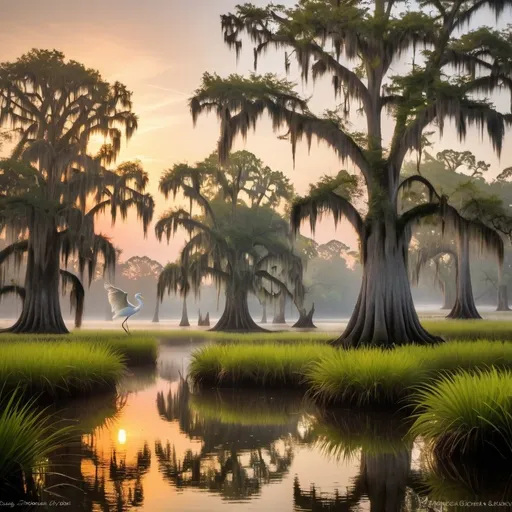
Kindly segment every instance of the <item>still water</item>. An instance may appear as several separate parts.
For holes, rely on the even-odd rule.
[[[74,402],[58,412],[59,416],[76,421],[81,431],[74,440],[51,456],[38,479],[45,490],[40,501],[62,503],[56,510],[79,511],[251,511],[263,512],[310,511],[338,511],[509,510],[504,501],[511,496],[508,471],[494,473],[487,468],[452,467],[434,460],[419,440],[407,440],[407,424],[399,415],[354,410],[324,411],[297,394],[278,391],[192,390],[185,378],[191,353],[200,344],[176,343],[162,346],[157,367],[138,370],[125,378],[116,393]],[[502,504],[496,508],[488,505],[489,499]]]

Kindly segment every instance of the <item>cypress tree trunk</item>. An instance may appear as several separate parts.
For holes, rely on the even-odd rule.
[[[298,308],[299,314],[299,320],[291,327],[298,328],[316,328],[313,322],[313,317],[315,310],[314,303],[309,312],[304,308]]]
[[[262,312],[262,318],[260,323],[262,324],[266,324],[268,322],[267,319],[267,304],[265,299],[262,304],[263,311]]]
[[[286,297],[283,292],[279,297],[278,308],[277,313],[274,314],[273,322],[271,323],[276,324],[285,324],[286,322],[285,316],[286,302]]]
[[[154,314],[152,321],[154,323],[159,323],[159,311],[160,301],[157,293],[156,304]]]
[[[481,319],[474,302],[471,279],[470,268],[470,257],[469,234],[463,229],[457,236],[457,295],[455,304],[447,318],[456,319]]]
[[[33,227],[30,232],[27,262],[27,270],[25,284],[26,297],[23,306],[21,315],[17,322],[8,330],[17,333],[38,333],[61,334],[68,333],[61,311],[59,291],[60,273],[60,242],[58,233],[54,225]]]
[[[248,288],[242,278],[235,275],[227,285],[226,290],[226,300],[224,312],[218,322],[211,330],[214,331],[231,331],[254,332],[261,332],[266,330],[257,324],[251,317],[248,306]]]
[[[183,298],[182,307],[182,313],[181,320],[179,326],[184,327],[189,327],[190,325],[188,317],[188,316],[186,297]]]
[[[510,311],[510,309],[508,301],[508,289],[507,285],[502,285],[500,284],[498,288],[498,302],[497,311]]]
[[[456,300],[456,283],[455,286],[447,280],[445,281],[441,281],[441,283],[443,294],[443,304],[441,308],[443,310],[452,310],[455,304]]]
[[[430,344],[442,341],[440,338],[430,335],[420,324],[413,302],[407,270],[408,240],[403,232],[397,231],[397,219],[395,214],[384,215],[381,213],[370,216],[374,219],[372,225],[366,227],[366,235],[361,242],[363,265],[362,285],[354,311],[346,329],[342,336],[333,342],[333,345],[348,348],[364,345],[372,345],[388,347],[407,343]]]

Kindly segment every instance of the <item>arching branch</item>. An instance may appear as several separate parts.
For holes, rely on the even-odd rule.
[[[28,240],[24,240],[17,242],[10,245],[4,249],[0,251],[0,265],[4,263],[10,256],[15,255],[15,257],[20,258],[22,254],[28,250]]]
[[[80,328],[82,323],[84,308],[85,290],[79,278],[67,270],[61,269],[60,273],[62,281],[62,290],[64,295],[70,286],[70,297],[71,311],[75,310],[75,327]]]
[[[364,223],[361,216],[355,207],[346,199],[338,195],[332,191],[321,191],[320,193],[301,198],[294,202],[291,213],[291,223],[292,229],[297,233],[303,220],[309,219],[311,229],[313,233],[317,222],[325,213],[330,212],[334,218],[335,226],[342,218],[346,218],[354,228],[360,239],[364,236]]]

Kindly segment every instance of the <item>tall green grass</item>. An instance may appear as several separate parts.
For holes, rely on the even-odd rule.
[[[324,355],[333,354],[334,350],[330,346],[315,344],[299,344],[295,345],[272,343],[264,344],[224,345],[211,345],[198,349],[193,353],[189,369],[189,374],[196,383],[230,386],[240,385],[273,386],[296,386],[302,384],[306,369],[312,362],[317,360]]]
[[[415,421],[411,429],[411,434],[420,436],[434,444],[436,452],[444,456],[450,456],[456,453],[463,454],[476,451],[487,452],[491,449],[502,450],[512,453],[512,374],[509,370],[499,371],[495,368],[470,373],[464,372],[446,376],[434,383],[428,384],[417,390],[414,400],[418,410]]]
[[[61,397],[78,395],[101,389],[115,388],[116,382],[124,375],[125,369],[124,358],[110,346],[102,345],[98,343],[54,341],[22,341],[18,342],[0,342],[0,381],[7,391],[18,387],[22,388],[24,393],[30,395],[44,395],[54,397]]]
[[[401,346],[391,351],[376,348],[345,351],[338,351],[321,358],[308,367],[305,377],[310,391],[316,398],[325,402],[347,402],[365,405],[384,403],[401,404],[404,399],[412,395],[417,386],[440,378],[444,372],[454,372],[481,369],[491,366],[506,368],[512,366],[512,344],[482,341],[449,342],[432,347],[414,346]]]
[[[305,386],[316,399],[326,402],[354,403],[358,405],[385,403],[397,404],[412,394],[418,385],[437,379],[445,372],[481,369],[490,366],[506,368],[512,365],[512,344],[481,341],[449,342],[434,347],[412,346],[401,346],[392,351],[375,348],[342,351],[323,344],[300,344],[292,345],[280,343],[224,345],[209,345],[194,352],[190,368],[190,375],[196,383],[222,386]]]
[[[45,459],[49,454],[68,440],[73,428],[58,425],[44,410],[37,409],[34,399],[24,403],[19,392],[15,391],[7,398],[0,397],[0,497],[7,498],[11,496],[21,497],[34,490],[32,476],[33,472],[37,472],[39,466],[43,465]]]
[[[311,364],[304,376],[308,384],[309,390],[313,397],[324,402],[332,402],[353,403],[360,406],[372,403],[388,403],[397,401],[404,397],[410,387],[424,379],[426,375],[416,351],[399,349],[393,350],[367,349],[359,349],[347,351],[334,351]]]
[[[64,335],[26,334],[18,335],[20,334],[4,333],[0,334],[0,356],[2,346],[7,343],[11,342],[22,343],[29,343],[36,342],[40,343],[53,342],[65,342],[69,344],[77,342],[93,345],[107,346],[122,356],[126,364],[131,366],[139,365],[143,365],[155,363],[158,355],[158,337],[155,332],[139,333],[129,336],[123,332],[106,330],[93,331],[89,330],[83,330]]]

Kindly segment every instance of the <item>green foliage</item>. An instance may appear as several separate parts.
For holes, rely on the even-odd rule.
[[[425,320],[421,324],[429,331],[444,338],[452,340],[456,339],[461,340],[471,340],[486,339],[496,341],[512,341],[512,325],[510,321],[506,320],[501,321],[495,320],[458,320],[454,321],[446,320],[439,321]]]
[[[335,226],[344,217],[351,223],[358,234],[362,234],[362,220],[359,213],[351,203],[362,196],[362,181],[359,176],[349,174],[346,170],[340,170],[336,177],[323,176],[316,185],[310,184],[308,196],[295,198],[292,204],[291,223],[293,230],[298,231],[303,220],[309,219],[310,227],[313,233],[317,223],[326,213],[331,213],[334,218]]]
[[[18,484],[23,485],[23,472],[37,472],[45,463],[46,457],[69,440],[73,428],[60,425],[44,410],[38,409],[34,400],[23,401],[19,392],[15,391],[8,395],[4,393],[0,393],[0,402],[2,406],[0,414],[0,493],[4,496],[8,496],[10,492],[20,492],[22,489],[13,489],[9,487]]]
[[[123,357],[106,344],[95,344],[82,341],[69,342],[61,341],[31,341],[27,340],[11,341],[2,339],[0,347],[0,372],[1,380],[7,389],[11,390],[19,386],[30,396],[41,394],[54,397],[74,396],[87,393],[99,389],[110,389],[114,387],[117,381],[123,374],[125,368]]]
[[[324,354],[331,354],[334,350],[326,345],[303,343],[296,345],[272,343],[259,344],[209,345],[194,352],[189,369],[189,374],[194,381],[200,384],[230,386],[236,385],[263,386],[296,386],[302,384],[306,368]]]
[[[132,366],[154,364],[158,354],[157,333],[135,334],[129,337],[116,331],[80,331],[65,336],[0,334],[0,379],[10,390],[19,384],[31,394],[41,393],[54,396],[80,395],[94,389],[112,388],[124,373],[126,365]]]
[[[397,349],[385,351],[374,349],[358,349],[347,351],[334,351],[311,365],[306,377],[310,391],[314,397],[322,401],[333,401],[363,405],[378,403],[392,404],[400,400],[409,392],[409,388],[425,378],[425,374],[421,371],[416,353]]]
[[[433,384],[427,384],[417,391],[415,401],[418,411],[415,422],[411,430],[413,434],[422,436],[425,440],[433,443],[437,452],[445,456],[449,456],[455,453],[487,452],[491,450],[505,450],[512,453],[512,404],[510,398],[512,391],[512,372],[490,369],[447,376]]]
[[[393,406],[402,405],[403,400],[409,402],[415,396],[418,386],[436,381],[448,372],[482,369],[492,366],[506,368],[512,366],[512,345],[504,343],[486,341],[455,341],[434,347],[412,346],[400,346],[393,350],[384,350],[375,348],[340,351],[325,344],[299,342],[304,338],[297,336],[294,346],[270,341],[263,343],[248,343],[242,339],[237,345],[229,343],[206,346],[193,353],[190,376],[199,384],[225,386],[245,385],[250,386],[306,386],[313,397],[324,402],[338,402],[355,404],[359,406],[385,404]]]
[[[512,346],[498,342],[492,343],[486,340],[467,342],[455,341],[442,344],[436,347],[416,346],[401,346],[391,351],[372,349],[340,351],[321,359],[310,367],[307,373],[307,380],[312,394],[320,400],[328,402],[346,402],[359,404],[396,404],[405,399],[409,400],[415,393],[415,388],[423,384],[437,379],[445,372],[452,372],[467,369],[485,368],[494,365],[502,367],[512,366]]]
[[[248,293],[265,294],[274,283],[279,290],[292,294],[284,282],[269,271],[277,265],[290,266],[299,259],[292,251],[288,223],[272,208],[292,196],[292,190],[287,179],[280,173],[276,173],[264,167],[255,156],[247,152],[237,152],[220,167],[215,154],[193,167],[179,165],[165,172],[160,181],[160,190],[167,196],[181,191],[190,202],[189,213],[182,208],[171,209],[162,216],[155,226],[155,232],[160,241],[164,236],[169,240],[181,227],[191,235],[182,251],[180,264],[186,271],[187,282],[197,295],[205,278],[213,279],[218,289],[223,285],[229,293]],[[172,279],[167,282],[167,288],[177,290],[183,284],[173,267],[168,267]],[[202,215],[191,215],[194,203],[202,209]],[[299,283],[294,286],[293,293],[300,297],[302,289]],[[249,201],[250,207],[242,200],[241,193]],[[159,294],[164,294],[160,287]]]

